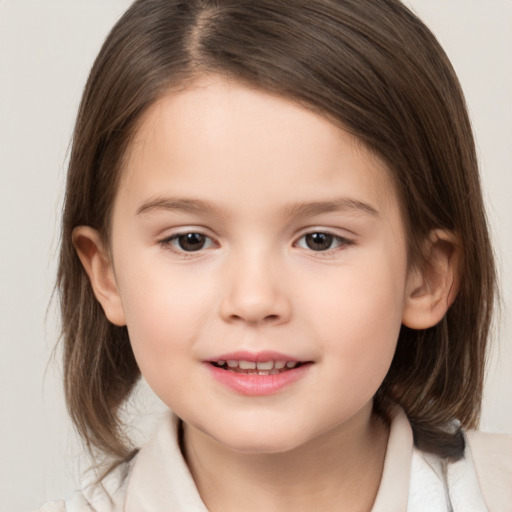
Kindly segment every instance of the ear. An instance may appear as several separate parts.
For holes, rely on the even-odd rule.
[[[409,271],[402,322],[405,326],[415,329],[425,329],[433,326],[440,322],[456,298],[459,289],[460,279],[461,253],[460,245],[456,236],[448,231],[437,229],[431,232],[425,242],[424,263],[420,268],[413,268]]]
[[[73,230],[72,239],[75,248],[82,264],[89,278],[94,293],[96,298],[100,303],[109,321],[116,325],[121,326],[126,325],[124,310],[116,282],[114,270],[109,252],[106,248],[98,231],[88,226],[78,226]]]

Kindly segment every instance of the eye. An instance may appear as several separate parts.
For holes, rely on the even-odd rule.
[[[314,233],[309,233],[301,237],[298,241],[296,245],[301,248],[308,249],[319,252],[337,248],[338,247],[346,245],[351,245],[352,241],[342,237],[325,232],[312,232]]]
[[[162,241],[162,245],[170,245],[175,250],[179,252],[193,252],[209,248],[215,246],[213,240],[209,237],[203,234],[195,232],[190,232],[188,233],[181,233],[170,237]]]

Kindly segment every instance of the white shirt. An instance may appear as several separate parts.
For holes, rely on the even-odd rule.
[[[422,452],[414,447],[411,427],[403,411],[398,408],[391,425],[382,478],[372,512],[512,512],[512,436],[488,434],[473,432],[468,433],[464,458],[454,463],[448,463],[436,456]],[[170,412],[159,424],[153,436],[142,448],[133,460],[120,466],[102,481],[103,486],[84,485],[84,489],[69,500],[45,504],[39,512],[208,512],[198,492],[178,445],[178,418]]]

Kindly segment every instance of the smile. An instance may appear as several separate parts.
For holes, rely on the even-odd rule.
[[[228,360],[224,360],[212,361],[211,364],[218,368],[237,373],[251,375],[259,375],[263,376],[268,375],[276,375],[298,367],[304,363],[302,363],[295,361],[274,360],[264,361],[255,361],[230,359]]]
[[[300,360],[292,356],[272,351],[266,351],[255,353],[244,351],[239,351],[220,355],[204,362],[209,370],[210,374],[219,384],[235,393],[250,396],[263,396],[277,394],[306,377],[315,361]]]

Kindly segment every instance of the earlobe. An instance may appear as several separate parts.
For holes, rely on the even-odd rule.
[[[100,303],[109,321],[116,325],[121,326],[126,325],[124,310],[116,282],[114,271],[110,256],[104,244],[98,231],[88,226],[78,226],[73,230],[72,237],[73,244],[81,262],[89,278],[94,293],[96,298]]]
[[[406,326],[413,329],[426,329],[435,325],[443,318],[455,299],[459,288],[461,259],[461,249],[456,236],[448,231],[437,229],[432,231],[425,242],[424,263],[421,268],[414,268],[409,271],[402,322]]]

